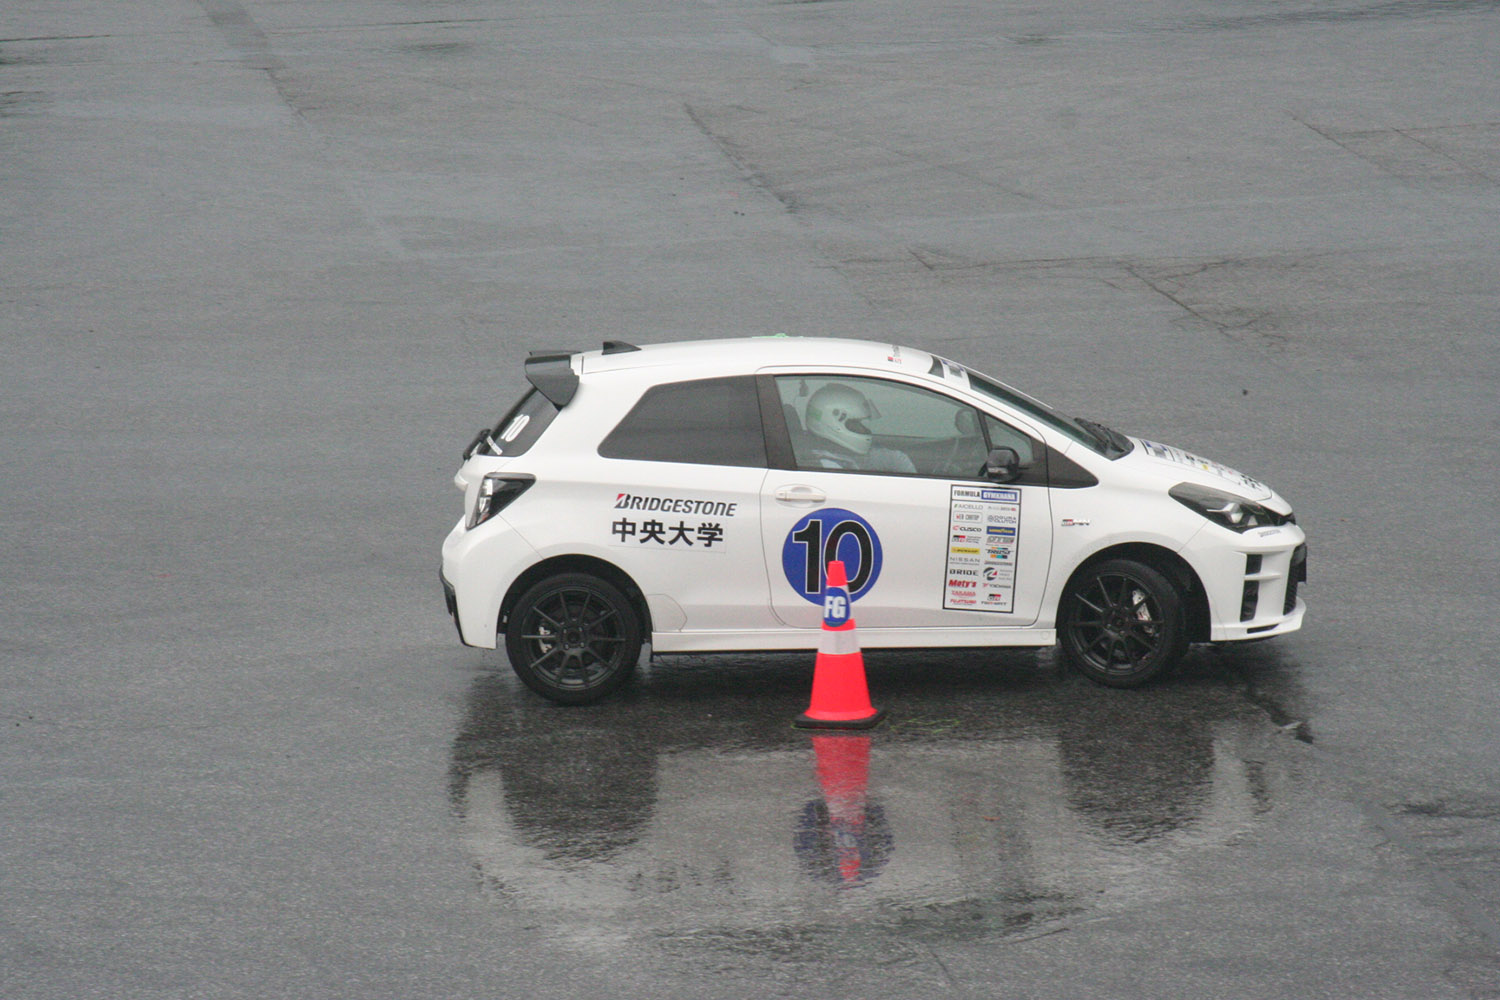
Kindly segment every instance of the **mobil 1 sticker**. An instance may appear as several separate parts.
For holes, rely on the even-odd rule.
[[[1017,489],[990,487],[951,486],[949,540],[945,572],[943,605],[944,609],[1010,613],[1014,611],[1016,574],[1021,508],[1021,493]]]
[[[875,585],[881,571],[883,559],[881,542],[873,526],[858,514],[841,508],[823,508],[801,518],[789,532],[783,544],[782,561],[785,576],[792,589],[805,600],[821,606],[828,562],[843,561],[848,581],[848,595],[851,601],[857,601]]]

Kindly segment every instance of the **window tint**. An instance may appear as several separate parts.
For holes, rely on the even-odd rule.
[[[978,410],[942,394],[901,383],[861,377],[777,376],[776,383],[788,425],[796,466],[807,469],[840,469],[966,479],[982,478],[988,449]]]
[[[674,383],[652,387],[599,446],[599,454],[605,458],[716,465],[765,467],[766,455],[757,393],[753,377],[732,377]]]

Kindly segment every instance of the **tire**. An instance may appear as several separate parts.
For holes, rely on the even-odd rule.
[[[595,702],[616,690],[632,676],[642,647],[641,615],[620,590],[607,581],[585,573],[565,573],[543,579],[521,594],[507,620],[504,644],[513,669],[527,687],[556,703],[575,705]]]
[[[1085,568],[1065,592],[1059,614],[1059,640],[1069,661],[1087,678],[1109,687],[1126,688],[1141,686],[1167,674],[1176,666],[1188,646],[1185,604],[1180,592],[1161,572],[1148,565],[1128,559],[1110,559]]]

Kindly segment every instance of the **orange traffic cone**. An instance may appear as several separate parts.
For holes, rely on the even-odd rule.
[[[885,716],[885,712],[872,707],[868,693],[863,662],[855,629],[845,567],[841,561],[829,562],[824,593],[824,616],[815,669],[810,708],[794,720],[794,725],[803,728],[861,729],[875,727]]]

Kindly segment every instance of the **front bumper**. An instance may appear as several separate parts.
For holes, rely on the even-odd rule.
[[[1299,591],[1307,578],[1307,536],[1293,523],[1274,530],[1244,536],[1221,530],[1201,531],[1182,553],[1198,572],[1208,597],[1210,614],[1210,642],[1254,641],[1299,630],[1307,609]]]

